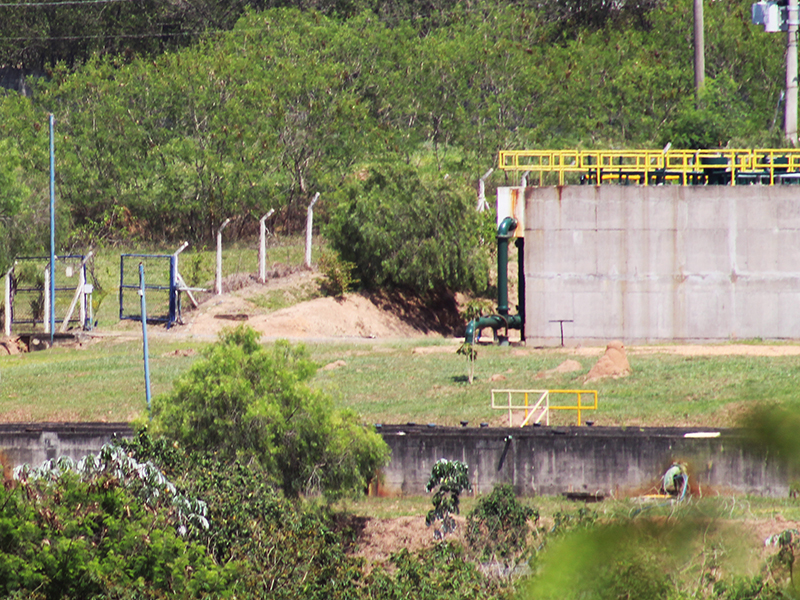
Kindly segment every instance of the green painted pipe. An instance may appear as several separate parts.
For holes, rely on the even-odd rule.
[[[500,329],[521,329],[522,319],[520,315],[509,315],[505,316],[497,314],[485,316],[473,320],[468,323],[465,334],[465,343],[475,344],[475,332],[488,327],[492,328],[495,332]],[[507,342],[507,336],[500,336]]]
[[[508,243],[517,225],[517,221],[511,217],[506,217],[499,225],[497,233],[498,256],[497,260],[498,272],[497,289],[498,287],[498,305],[497,310],[499,315],[508,316]]]
[[[521,332],[521,340],[525,341],[525,304],[526,300],[525,291],[524,247],[524,237],[516,238],[515,244],[518,249],[518,310],[521,320],[520,330]]]
[[[497,232],[498,254],[498,314],[480,317],[468,323],[465,334],[465,343],[474,344],[476,331],[489,327],[493,329],[496,334],[499,329],[506,329],[506,334],[499,337],[501,345],[508,343],[507,329],[517,329],[522,330],[523,320],[521,315],[509,315],[508,302],[508,244],[517,225],[517,221],[511,217],[506,217],[500,224]]]

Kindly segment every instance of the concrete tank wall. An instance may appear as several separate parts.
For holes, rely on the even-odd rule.
[[[751,455],[743,448],[738,431],[721,430],[718,438],[687,438],[685,434],[697,431],[677,428],[540,427],[464,429],[415,426],[383,426],[381,434],[392,450],[392,461],[384,471],[378,491],[385,495],[422,495],[433,465],[440,458],[463,461],[468,465],[474,493],[487,494],[497,483],[510,483],[518,495],[554,495],[570,492],[622,496],[656,491],[660,477],[675,459],[688,463],[693,492],[708,495],[736,493],[772,497],[787,497],[790,477],[784,469],[773,461]]]
[[[550,321],[564,318],[564,338],[581,341],[723,340],[749,338],[788,339],[800,338],[800,190],[792,186],[603,186],[528,187],[525,191],[525,242],[526,334],[529,343],[552,343],[559,340],[559,324]]]
[[[91,453],[95,454],[114,437],[131,437],[134,433],[128,423],[30,423],[26,424],[8,423],[0,425],[0,449],[10,463],[15,466],[23,464],[38,466],[47,460],[64,456],[77,460]]]
[[[377,492],[386,495],[423,495],[433,464],[441,458],[460,460],[468,464],[475,493],[488,493],[498,483],[510,483],[519,495],[553,495],[571,491],[602,495],[635,493],[654,489],[660,476],[675,459],[689,463],[693,489],[705,494],[742,493],[763,496],[786,497],[792,478],[774,461],[750,455],[741,446],[739,433],[733,430],[721,430],[718,438],[687,438],[686,434],[696,430],[676,428],[539,427],[513,428],[457,428],[397,425],[383,425],[379,432],[392,450],[391,463],[384,469]],[[25,463],[36,466],[48,459],[68,456],[76,460],[98,450],[115,436],[130,437],[133,430],[126,424],[89,424],[43,423],[39,424],[0,424],[0,449],[13,466]]]

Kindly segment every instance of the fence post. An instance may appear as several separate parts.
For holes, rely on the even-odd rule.
[[[479,180],[479,186],[477,208],[476,206],[478,212],[483,212],[489,208],[488,204],[485,197],[485,180],[492,174],[494,169],[490,168]]]
[[[85,262],[79,267],[79,286],[81,291],[79,298],[79,310],[80,328],[85,329],[87,314],[86,287],[86,271]]]
[[[43,293],[44,297],[43,326],[44,333],[51,333],[51,322],[54,311],[51,314],[51,274],[50,265],[45,267],[44,280],[44,289]],[[34,327],[35,325],[35,315],[34,317]]]
[[[221,225],[217,232],[216,249],[216,283],[215,292],[218,296],[222,294],[222,232],[226,226],[230,223],[231,219],[227,218]]]
[[[167,329],[173,323],[182,318],[182,313],[180,299],[180,291],[178,285],[178,278],[180,275],[178,268],[178,255],[189,246],[188,241],[184,241],[172,256],[170,260],[170,313],[168,320]],[[187,291],[191,299],[191,292]],[[183,287],[187,287],[184,282]]]
[[[266,219],[270,217],[275,211],[274,209],[270,209],[268,213],[261,217],[260,221],[259,256],[259,280],[261,283],[265,283],[266,277],[266,239],[267,229],[265,223]]]
[[[312,238],[313,216],[313,207],[319,198],[320,193],[316,193],[308,207],[307,217],[306,232],[305,259],[305,264],[306,268],[311,268],[311,254]]]
[[[188,247],[189,245],[188,241],[184,241],[181,245],[175,252],[173,255],[175,260],[175,268],[177,272],[178,270],[178,255]]]
[[[4,314],[4,334],[6,337],[10,337],[11,333],[12,309],[11,304],[11,274],[14,269],[13,264],[6,273],[4,278],[5,286],[5,292],[4,305],[5,309]]]

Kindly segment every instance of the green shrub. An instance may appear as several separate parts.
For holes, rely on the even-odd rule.
[[[463,462],[456,460],[440,459],[433,466],[429,480],[426,486],[426,491],[430,492],[436,490],[432,500],[433,508],[426,516],[426,526],[434,525],[438,521],[442,521],[442,530],[435,529],[435,537],[439,539],[444,538],[447,534],[455,531],[456,524],[452,514],[459,514],[460,506],[460,493],[471,489],[468,474],[468,466]]]
[[[287,496],[321,492],[331,497],[348,493],[363,493],[372,477],[389,458],[388,447],[379,435],[360,424],[355,413],[347,410],[336,410],[330,397],[308,387],[306,382],[316,373],[316,365],[310,361],[304,348],[281,340],[270,347],[259,346],[257,333],[251,328],[241,326],[220,334],[220,340],[205,350],[203,359],[194,364],[190,371],[178,380],[172,392],[153,402],[153,426],[155,430],[178,442],[191,451],[216,451],[223,460],[257,460],[275,484],[279,485]]]
[[[321,285],[323,293],[329,296],[340,298],[355,285],[358,283],[358,279],[353,277],[353,272],[357,266],[354,263],[342,260],[338,253],[325,251],[321,255],[319,262],[319,266],[324,278]]]
[[[468,515],[466,539],[469,544],[482,560],[507,560],[515,559],[524,554],[528,544],[528,538],[531,532],[528,522],[532,519],[537,522],[540,515],[536,509],[525,506],[518,502],[510,484],[496,485],[489,496],[480,498],[476,506]]]
[[[176,510],[168,494],[162,494],[159,502],[146,501],[134,492],[135,486],[106,472],[101,472],[84,479],[70,469],[60,474],[53,471],[46,477],[31,477],[29,472],[12,486],[0,486],[0,595],[58,600],[109,597],[159,598],[168,596],[182,598],[221,592],[232,580],[226,567],[218,566],[208,557],[204,547],[180,534],[175,520]]]
[[[355,264],[356,274],[364,286],[370,289],[387,287],[406,289],[421,295],[460,290],[479,291],[485,289],[488,278],[488,252],[481,240],[482,216],[475,211],[474,191],[466,186],[460,186],[451,179],[433,179],[410,167],[393,165],[374,170],[364,181],[354,178],[345,188],[325,230],[326,237],[344,260]]]

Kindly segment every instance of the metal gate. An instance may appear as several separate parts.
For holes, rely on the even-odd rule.
[[[11,268],[5,273],[4,322],[4,333],[7,337],[13,333],[50,333],[50,257],[20,257],[15,259]],[[91,329],[91,300],[92,286],[86,283],[86,262],[88,257],[83,255],[55,256],[55,328],[64,331],[69,328]]]

